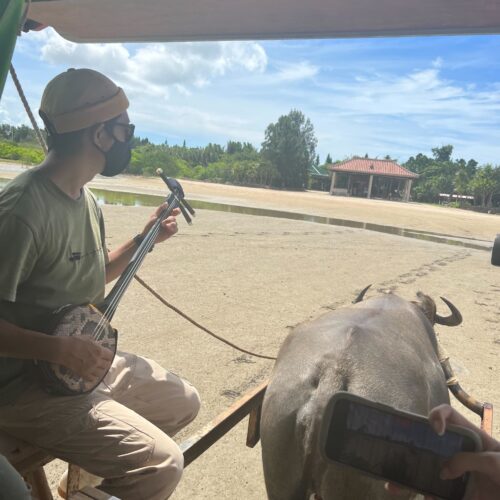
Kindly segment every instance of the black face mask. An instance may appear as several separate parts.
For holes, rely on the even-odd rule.
[[[115,139],[115,141],[111,148],[107,151],[102,151],[105,157],[105,165],[101,175],[111,177],[120,174],[128,165],[131,158],[131,142],[121,142]]]

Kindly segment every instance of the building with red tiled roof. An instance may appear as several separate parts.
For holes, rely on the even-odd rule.
[[[395,161],[364,158],[354,158],[343,162],[331,165],[327,168],[332,172],[330,195],[356,196],[370,198],[397,199],[409,202],[412,182],[418,175],[397,164]]]

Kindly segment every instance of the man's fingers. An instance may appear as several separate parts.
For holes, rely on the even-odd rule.
[[[103,347],[101,353],[101,358],[106,361],[112,361],[114,356],[112,351],[108,349]]]
[[[429,420],[430,424],[438,435],[443,435],[448,424],[451,424],[467,428],[475,432],[480,437],[482,444],[484,450],[500,450],[498,442],[484,431],[469,421],[457,411],[453,409],[448,405],[444,404],[433,409],[429,414]]]
[[[384,489],[390,493],[392,495],[401,495],[401,494],[406,492],[406,490],[404,490],[399,486],[389,482],[384,483]]]
[[[500,468],[500,455],[496,452],[483,452],[479,453],[467,452],[463,452],[455,455],[446,463],[442,470],[440,475],[442,479],[454,479],[460,476],[466,472],[478,472],[487,476],[494,481],[498,481],[498,471]]]
[[[177,224],[175,220],[171,221],[164,221],[162,224],[162,226],[166,229],[170,231],[177,230]]]
[[[95,365],[95,369],[101,371],[108,370],[111,364],[109,361],[106,361],[104,360],[99,362]]]
[[[154,217],[158,217],[164,209],[165,210],[169,206],[166,202],[157,207],[154,213]],[[173,215],[179,215],[181,212],[179,208],[174,208],[171,213]]]
[[[443,435],[446,429],[447,424],[458,425],[475,430],[479,430],[475,426],[459,413],[450,406],[445,404],[443,404],[433,409],[429,414],[429,420],[431,425],[438,435]]]
[[[154,216],[157,217],[159,216],[162,211],[168,207],[168,205],[165,201],[165,203],[163,203],[155,209]]]

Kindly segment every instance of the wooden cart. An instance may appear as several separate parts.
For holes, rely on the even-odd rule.
[[[219,415],[196,433],[187,439],[180,445],[184,455],[185,467],[189,465],[247,416],[249,415],[246,445],[253,448],[260,440],[260,419],[262,403],[267,386],[266,382],[248,392],[228,409]],[[40,500],[49,500],[53,499],[44,471],[43,466],[53,460],[53,457],[34,447],[5,435],[0,435],[0,451],[32,486],[33,492]],[[68,490],[70,499],[75,500],[93,499],[100,500],[112,498],[93,488],[87,488],[78,492],[78,487],[80,468],[70,463],[68,473]],[[484,403],[471,409],[481,417],[481,428],[491,435],[493,422],[493,406],[488,403]]]

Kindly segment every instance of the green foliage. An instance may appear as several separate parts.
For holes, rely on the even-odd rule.
[[[439,202],[439,194],[444,193],[451,194],[455,193],[465,195],[471,192],[469,185],[477,164],[474,159],[466,163],[464,159],[456,160],[452,160],[451,156],[453,151],[453,146],[447,145],[431,149],[434,157],[429,157],[420,153],[415,157],[411,157],[404,165],[408,169],[418,174],[419,178],[414,182],[413,189],[413,197],[416,201],[420,201],[436,203]]]
[[[161,168],[166,175],[174,177],[178,175],[178,166],[174,159],[168,150],[168,146],[161,145],[157,146],[152,144],[143,145],[132,150],[132,158],[129,167],[126,169],[129,174],[151,176],[156,175],[156,169]]]
[[[479,196],[481,207],[491,207],[493,196],[500,193],[500,166],[493,167],[492,165],[488,164],[477,170],[476,174],[470,183],[470,186],[476,196]]]
[[[132,157],[127,172],[134,175],[154,176],[159,166],[168,176],[232,184],[258,186],[281,186],[291,189],[303,189],[309,185],[308,172],[310,167],[315,166],[317,170],[328,173],[324,166],[336,163],[328,153],[325,164],[321,165],[315,150],[317,143],[312,123],[299,110],[293,110],[287,115],[281,116],[276,123],[270,124],[267,128],[261,152],[248,142],[228,141],[226,146],[210,143],[204,147],[188,147],[185,140],[182,145],[169,146],[167,141],[159,145],[153,144],[146,138],[134,137]],[[412,196],[415,201],[438,203],[440,193],[475,196],[475,202],[485,208],[500,204],[500,166],[487,165],[479,166],[475,160],[453,159],[453,145],[432,148],[432,156],[420,153],[412,157],[403,165],[420,176],[413,184]],[[0,158],[31,164],[40,164],[45,156],[37,143],[34,131],[26,126],[16,127],[0,123]],[[465,207],[470,202],[459,199],[450,203],[449,206]]]
[[[317,143],[312,123],[298,110],[293,110],[287,115],[281,116],[277,122],[268,126],[265,133],[265,139],[262,145],[263,156],[275,167],[279,174],[281,185],[286,188],[303,190],[307,185],[308,171],[315,159],[315,151]]]
[[[25,125],[18,126],[14,126],[6,124],[0,124],[0,140],[8,141],[16,143],[26,143],[34,145],[38,145],[37,137],[33,129]],[[44,134],[44,131],[41,132]]]
[[[451,145],[446,145],[441,147],[432,149],[432,152],[436,161],[439,162],[447,162],[451,161],[451,157],[453,150],[453,146]]]
[[[22,146],[12,143],[0,141],[0,158],[20,161],[23,163],[32,165],[37,164],[42,162],[44,158],[44,152],[39,148]]]

